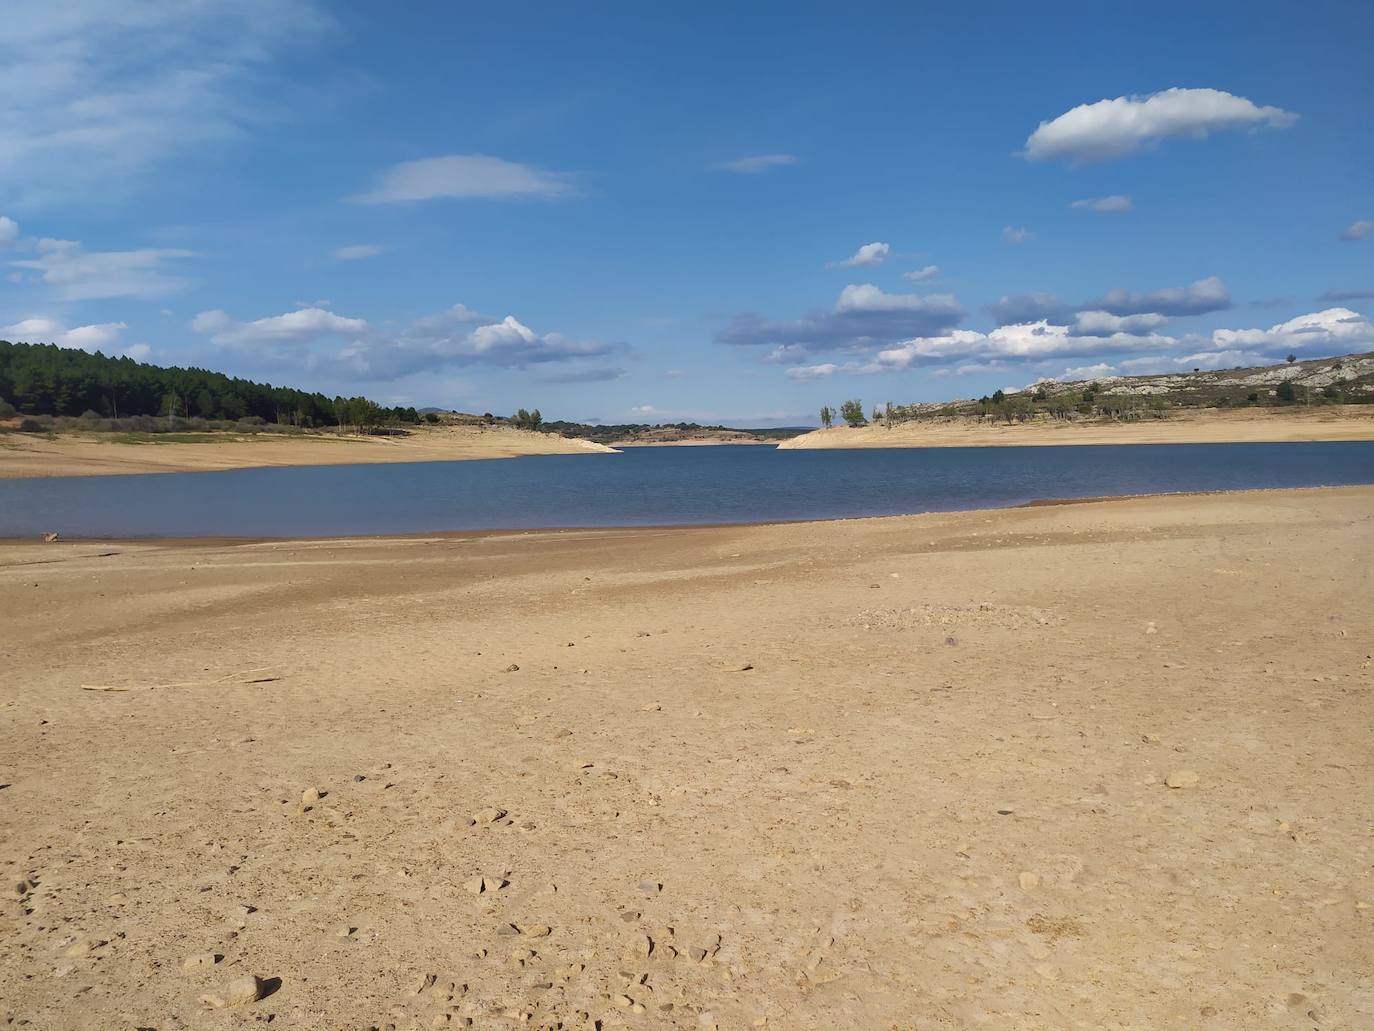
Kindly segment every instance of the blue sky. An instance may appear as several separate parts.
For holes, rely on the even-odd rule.
[[[1066,5],[851,5],[680,5],[281,4],[265,0],[8,2],[0,46],[0,337],[55,342],[387,401],[506,413],[523,405],[564,419],[799,424],[848,396],[881,403],[972,396],[1053,376],[1100,376],[1374,350],[1374,69],[1367,57],[1374,16],[1371,4]]]

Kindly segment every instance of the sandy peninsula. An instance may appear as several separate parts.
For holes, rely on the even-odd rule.
[[[1023,424],[961,418],[899,423],[890,428],[879,423],[856,429],[842,426],[807,433],[780,443],[782,449],[912,448],[927,447],[1096,445],[1374,440],[1374,405],[1332,406],[1308,409],[1288,408],[1227,410],[1213,409],[1172,413],[1168,419],[1116,422],[1102,420],[1063,422],[1043,417]]]
[[[1372,582],[1374,487],[1163,498],[786,526],[513,533],[357,542],[0,544],[0,868],[0,1025],[40,1028],[425,1028],[444,1026],[617,1029],[1260,1028],[1374,1027],[1374,850]]]
[[[139,443],[118,442],[117,435],[69,433],[52,436],[12,433],[0,436],[0,478],[206,471],[262,467],[444,461],[516,457],[539,454],[611,453],[614,449],[598,443],[508,427],[451,426],[419,428],[407,437],[316,435],[289,436],[272,434],[189,434],[198,439],[188,443],[147,434]]]

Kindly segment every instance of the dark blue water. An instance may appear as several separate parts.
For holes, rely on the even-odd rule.
[[[766,446],[634,448],[619,455],[538,456],[508,460],[262,469],[207,473],[58,478],[0,481],[0,536],[32,536],[53,528],[67,537],[172,536],[286,536],[380,534],[497,528],[573,527],[775,521],[882,515],[1014,505],[1038,499],[1146,493],[1374,483],[1374,442],[1294,443],[877,450],[779,451]]]

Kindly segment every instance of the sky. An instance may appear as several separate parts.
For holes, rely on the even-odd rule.
[[[0,339],[47,342],[400,404],[502,414],[538,406],[546,418],[606,422],[704,421],[750,426],[815,424],[820,406],[972,397],[1041,380],[1219,368],[1374,349],[1374,5],[1363,2],[1108,5],[1094,4],[677,4],[278,3],[273,0],[6,0],[0,31]]]

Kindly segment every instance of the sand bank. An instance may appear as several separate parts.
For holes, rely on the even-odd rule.
[[[260,467],[442,461],[515,457],[538,454],[609,453],[615,449],[588,441],[503,427],[421,427],[408,437],[305,435],[301,436],[214,434],[194,434],[209,440],[188,443],[170,442],[151,434],[141,443],[119,443],[109,434],[64,434],[51,438],[29,434],[0,435],[0,478],[206,471]]]
[[[239,1026],[428,1028],[449,1013],[485,1026],[696,1028],[1058,1028],[1371,1027],[1371,797],[1374,593],[1365,556],[1374,553],[1374,487],[1124,501],[786,526],[493,534],[384,541],[0,545],[0,868],[7,895],[0,909],[0,1015],[38,1028]],[[207,1015],[200,998],[247,974],[281,981],[263,1001]]]
[[[844,427],[813,431],[779,444],[782,449],[832,448],[1097,445],[1374,440],[1374,406],[1334,406],[1311,409],[1285,408],[1280,409],[1208,410],[1176,414],[1167,419],[1135,422],[1059,422],[1041,419],[1021,425],[959,419],[945,422],[924,421],[898,424],[890,429],[877,424],[855,429]]]

